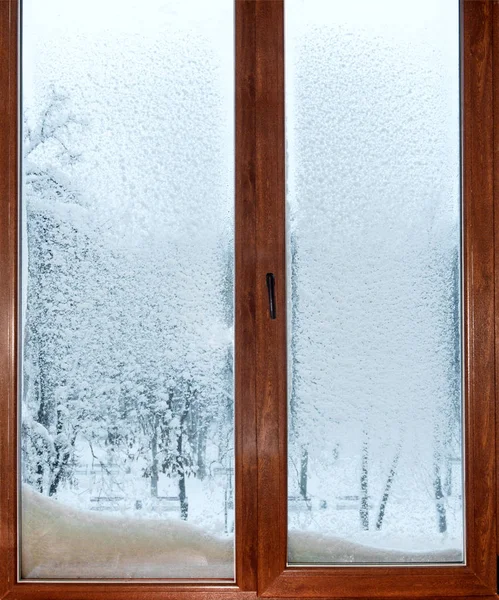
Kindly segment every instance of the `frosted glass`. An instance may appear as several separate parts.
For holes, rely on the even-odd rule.
[[[23,92],[22,297],[21,576],[29,579],[162,578],[233,578],[234,497],[233,388],[234,50],[233,0],[87,0],[83,2],[25,0],[23,8]]]
[[[289,361],[289,564],[402,563],[463,562],[463,519],[460,258],[459,1],[453,0],[398,1],[285,0],[286,92]]]

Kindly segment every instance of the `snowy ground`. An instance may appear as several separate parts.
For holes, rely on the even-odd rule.
[[[291,459],[289,468],[290,494],[293,498],[288,504],[288,516],[291,539],[299,533],[288,557],[291,563],[314,562],[352,562],[355,558],[332,549],[330,553],[324,551],[321,536],[342,538],[346,541],[380,549],[379,555],[366,558],[367,562],[412,562],[435,562],[434,552],[443,552],[440,560],[447,562],[461,562],[463,558],[463,533],[462,464],[458,459],[451,463],[450,479],[441,503],[445,510],[446,532],[440,534],[436,500],[432,477],[430,450],[414,443],[403,448],[386,504],[381,529],[375,528],[395,448],[388,446],[383,453],[373,442],[368,474],[369,515],[369,531],[362,530],[359,508],[361,463],[356,447],[354,434],[349,431],[350,446],[340,446],[337,458],[326,458],[318,453],[311,453],[309,459],[307,488],[308,502],[300,501],[296,483],[297,479],[296,466]],[[399,552],[398,556],[383,557],[383,550]],[[317,554],[311,558],[314,538],[317,540]],[[322,448],[331,455],[331,445],[324,441]]]
[[[81,510],[101,511],[107,514],[112,513],[121,516],[145,518],[159,518],[180,519],[180,506],[179,501],[164,499],[178,497],[178,483],[176,479],[167,477],[160,472],[158,486],[158,499],[151,498],[150,479],[142,476],[142,465],[140,461],[132,464],[126,471],[108,465],[108,457],[105,449],[93,447],[95,457],[90,453],[88,444],[83,439],[78,445],[77,453],[79,462],[73,482],[65,482],[58,492],[57,499],[66,504]],[[224,469],[209,452],[210,462],[207,477],[202,481],[193,476],[186,479],[186,490],[189,506],[188,521],[202,526],[205,531],[219,536],[232,534],[234,527],[234,506],[231,494],[234,484],[234,475],[232,470]],[[110,497],[113,501],[105,501]]]
[[[80,510],[43,496],[24,485],[23,490],[22,531],[23,535],[21,569],[23,578],[46,578],[57,579],[90,578],[233,578],[233,541],[229,538],[222,539],[211,535],[202,529],[178,520],[165,518],[161,519],[141,518],[112,515]]]
[[[151,498],[149,479],[140,476],[140,464],[128,473],[104,471],[82,443],[79,449],[80,464],[73,481],[62,484],[56,500],[44,497],[24,485],[23,500],[22,574],[28,578],[122,578],[127,577],[158,578],[233,578],[234,498],[229,492],[234,485],[232,471],[226,472],[214,461],[209,475],[202,481],[193,477],[187,478],[186,485],[189,507],[188,523],[180,520],[180,511],[176,481],[160,474],[157,499]],[[338,457],[328,463],[314,462],[317,456],[310,455],[307,502],[299,501],[292,488],[295,480],[292,467],[290,471],[289,532],[289,564],[415,563],[462,562],[462,529],[461,464],[454,463],[451,494],[445,498],[448,531],[443,534],[438,532],[434,495],[425,470],[404,470],[404,458],[400,472],[394,479],[382,528],[377,531],[375,525],[385,480],[386,463],[374,464],[370,467],[370,531],[362,531],[359,514],[359,458],[351,447],[350,455],[340,449]],[[94,448],[95,455],[104,460],[106,451]]]
[[[31,579],[134,578],[233,578],[233,539],[213,536],[199,527],[171,518],[153,519],[111,515],[76,509],[58,501],[43,496],[25,485],[23,489],[22,532],[23,536],[21,570],[23,578]],[[426,547],[422,552],[390,550],[380,544],[381,539],[374,536],[366,536],[363,544],[353,543],[344,539],[317,532],[308,533],[292,531],[290,535],[290,560],[300,556],[306,562],[333,562],[338,559],[352,563],[447,562],[460,560],[460,550],[430,550]]]

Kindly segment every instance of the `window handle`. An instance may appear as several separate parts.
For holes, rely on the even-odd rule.
[[[273,273],[267,273],[266,278],[267,287],[268,293],[269,307],[270,319],[276,319],[275,295],[275,278]]]

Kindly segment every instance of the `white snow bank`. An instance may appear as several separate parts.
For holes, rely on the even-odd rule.
[[[376,564],[421,563],[462,563],[462,550],[452,548],[439,550],[431,549],[424,551],[395,550],[387,548],[364,545],[317,532],[289,531],[289,541],[288,560],[290,564],[366,563]]]
[[[75,509],[40,494],[24,484],[22,490],[22,538],[21,573],[23,578],[156,578],[179,577],[212,578],[233,578],[233,540],[216,538],[197,527],[179,520],[131,518],[98,514],[92,512]]]
[[[73,508],[38,493],[26,485],[22,487],[22,548],[21,571],[23,578],[78,579],[85,578],[233,578],[233,540],[216,538],[197,527],[179,520],[131,518],[98,514]],[[422,552],[406,552],[370,547],[314,532],[290,532],[289,539],[290,563],[379,562],[459,562],[462,554],[456,549]]]

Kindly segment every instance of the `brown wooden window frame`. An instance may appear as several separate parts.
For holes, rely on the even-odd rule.
[[[174,580],[79,583],[17,582],[18,413],[17,388],[18,349],[17,314],[18,259],[19,43],[18,22],[19,0],[0,0],[0,511],[0,600],[160,600],[187,599],[212,600],[238,598],[493,598],[497,597],[498,520],[496,442],[499,437],[495,380],[499,375],[499,319],[499,234],[499,180],[499,121],[494,122],[494,112],[499,109],[499,0],[461,0],[461,51],[464,247],[464,330],[466,489],[466,566],[366,567],[287,567],[286,351],[284,113],[284,63],[283,0],[236,0],[236,155],[236,582],[179,583]],[[269,320],[265,279],[268,272],[276,273],[277,320]]]

